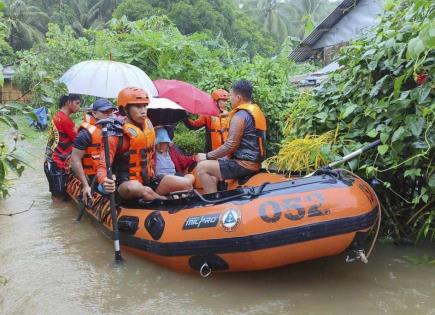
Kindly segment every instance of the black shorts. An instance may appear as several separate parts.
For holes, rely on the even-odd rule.
[[[256,173],[255,171],[249,170],[239,165],[235,160],[231,159],[218,159],[220,171],[222,176],[224,180],[227,179],[234,179],[242,177]]]
[[[150,182],[148,186],[155,191],[156,191],[157,187],[161,184],[160,183],[162,180],[166,175],[156,175]]]
[[[65,170],[58,167],[54,161],[44,161],[44,171],[48,181],[49,185],[49,190],[53,196],[58,197],[66,197],[66,188],[68,177]]]

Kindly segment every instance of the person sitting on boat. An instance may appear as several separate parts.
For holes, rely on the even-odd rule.
[[[126,117],[125,121],[122,128],[122,134],[118,135],[111,135],[109,138],[109,150],[110,160],[113,164],[114,180],[107,178],[104,151],[101,152],[97,175],[97,179],[98,183],[102,184],[103,192],[109,193],[115,192],[116,188],[121,198],[126,199],[131,199],[142,198],[145,200],[164,199],[163,195],[167,195],[171,192],[192,189],[191,183],[188,179],[172,175],[156,175],[154,157],[155,149],[154,145],[155,141],[155,132],[152,124],[146,115],[146,107],[149,103],[149,98],[147,93],[143,89],[131,87],[121,90],[118,95],[117,103],[120,114]]]
[[[227,103],[229,98],[229,94],[226,90],[222,89],[214,90],[211,95],[214,101],[215,101],[220,113],[218,117],[214,116],[208,116],[200,115],[196,120],[188,119],[183,122],[191,129],[197,129],[205,127],[206,133],[206,144],[205,151],[208,152],[216,149],[224,143],[228,137],[229,119],[229,114],[227,110]]]
[[[82,189],[83,201],[86,205],[91,198],[91,189],[93,185],[95,176],[97,172],[101,150],[102,137],[101,126],[94,124],[99,120],[111,117],[115,108],[111,102],[105,99],[98,99],[92,104],[91,111],[87,112],[82,123],[79,128],[77,136],[74,142],[74,146],[71,157],[71,165],[76,177],[82,182]]]
[[[162,128],[156,128],[156,150],[155,154],[156,172],[157,176],[168,175],[175,175],[186,178],[193,185],[195,179],[194,175],[190,174],[184,174],[184,171],[196,164],[196,160],[195,156],[190,156],[184,155],[173,145],[169,137],[168,133],[166,129],[161,127]]]
[[[217,180],[234,179],[257,173],[261,167],[261,163],[265,156],[266,118],[258,105],[252,103],[252,95],[253,89],[251,83],[245,80],[241,80],[233,84],[230,96],[231,104],[233,109],[229,116],[230,120],[229,133],[228,138],[222,146],[210,152],[197,154],[200,161],[196,169],[204,189],[206,193],[217,192]]]
[[[54,114],[48,135],[48,140],[44,164],[44,169],[49,185],[49,190],[51,193],[53,201],[63,201],[66,197],[66,185],[68,177],[67,171],[69,168],[69,160],[73,147],[73,142],[76,136],[76,131],[74,123],[69,116],[79,111],[81,103],[81,97],[77,94],[70,94],[64,95],[60,98],[60,110]]]

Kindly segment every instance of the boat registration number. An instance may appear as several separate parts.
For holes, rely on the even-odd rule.
[[[321,216],[330,214],[330,209],[323,209],[323,202],[325,199],[321,193],[315,193],[302,197],[286,198],[280,201],[273,201],[271,200],[261,203],[259,207],[259,214],[262,220],[267,223],[274,223],[283,218],[293,221],[300,220],[305,217],[310,217]]]

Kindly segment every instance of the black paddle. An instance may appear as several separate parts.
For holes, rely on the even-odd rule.
[[[331,168],[339,164],[341,164],[348,161],[353,159],[358,156],[367,151],[378,146],[381,142],[380,140],[377,140],[364,147],[353,152],[345,156],[340,160],[333,162],[327,165],[326,168]],[[312,176],[316,173],[314,172],[311,173],[305,176],[306,177]]]
[[[118,226],[117,221],[117,214],[115,200],[115,194],[111,192],[109,196],[110,200],[110,205],[112,224],[115,255],[115,262],[121,262],[123,259],[121,255]],[[114,119],[104,119],[97,122],[102,125],[102,133],[104,145],[104,151],[106,167],[107,175],[108,179],[113,179],[111,165],[110,161],[108,133],[108,125],[114,124]]]
[[[76,217],[76,222],[80,222],[83,215],[84,215],[85,209],[88,205],[89,204],[89,200],[88,199],[88,204],[83,203],[83,205],[81,206],[79,214],[77,218]],[[90,184],[91,191],[91,195],[94,189],[96,181],[96,175],[95,175],[92,180]]]

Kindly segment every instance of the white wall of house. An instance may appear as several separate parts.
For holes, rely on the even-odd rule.
[[[330,46],[349,41],[351,39],[355,39],[367,29],[378,24],[379,20],[379,15],[383,12],[384,0],[361,0],[355,8],[354,8],[347,14],[326,33],[322,37],[313,47],[314,49]]]

